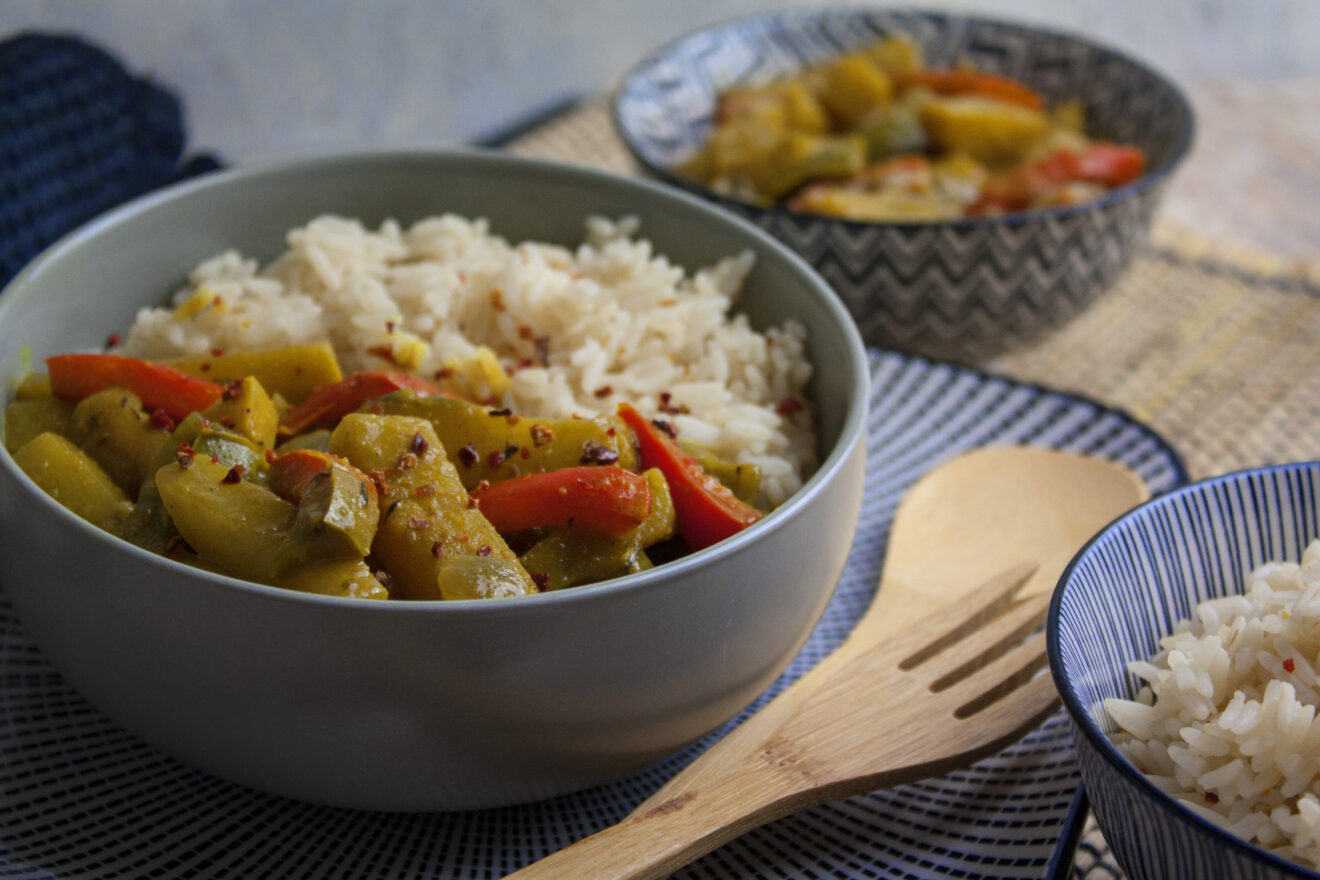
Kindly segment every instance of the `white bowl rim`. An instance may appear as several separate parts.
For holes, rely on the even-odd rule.
[[[735,553],[752,543],[770,539],[827,489],[865,435],[869,379],[866,351],[855,324],[831,287],[804,259],[752,223],[693,195],[659,183],[559,161],[519,156],[480,148],[460,147],[428,149],[356,150],[274,160],[213,172],[142,195],[102,214],[62,236],[21,269],[0,292],[0,327],[4,326],[17,291],[46,264],[120,221],[198,192],[257,177],[283,174],[316,166],[375,165],[413,161],[468,162],[512,169],[534,169],[578,179],[585,185],[597,183],[636,188],[652,197],[667,200],[737,228],[739,232],[789,265],[808,285],[844,336],[846,348],[834,355],[846,358],[853,379],[837,441],[803,485],[779,507],[749,527],[713,546],[648,570],[574,588],[506,599],[375,601],[302,592],[252,582],[176,562],[127,542],[85,521],[47,495],[18,468],[9,452],[0,447],[0,464],[36,502],[93,540],[109,541],[124,552],[210,584],[239,589],[268,600],[355,608],[373,614],[476,614],[491,615],[537,613],[535,609],[587,601],[596,597],[657,588],[657,584],[715,563],[722,553]]]
[[[1176,170],[1192,149],[1196,132],[1196,117],[1191,101],[1171,76],[1131,52],[1078,32],[1005,17],[994,17],[905,6],[846,6],[838,7],[784,8],[734,16],[694,29],[662,45],[628,69],[620,79],[611,99],[611,116],[616,132],[635,162],[662,181],[724,206],[770,217],[819,220],[847,229],[900,229],[951,228],[965,231],[985,227],[1012,226],[1094,212],[1159,185]],[[757,21],[792,15],[811,17],[890,14],[1014,28],[1021,31],[1071,41],[1112,55],[1166,86],[1176,100],[1185,125],[1172,151],[1159,167],[1146,170],[1138,178],[1106,192],[1103,196],[1076,204],[1009,212],[999,215],[924,221],[864,221],[791,211],[779,205],[763,206],[726,196],[648,160],[637,147],[631,131],[621,122],[620,101],[633,79],[645,69],[659,62],[683,43],[705,33]]]
[[[1320,459],[1241,469],[1196,481],[1151,498],[1117,517],[1099,531],[1081,548],[1064,569],[1052,595],[1046,622],[1047,652],[1051,674],[1067,713],[1074,725],[1112,769],[1137,786],[1147,798],[1175,821],[1182,822],[1199,833],[1231,847],[1247,858],[1264,862],[1281,871],[1305,878],[1320,878],[1320,872],[1271,853],[1218,827],[1182,806],[1170,795],[1156,787],[1132,762],[1122,755],[1096,723],[1064,673],[1059,638],[1062,597],[1075,569],[1097,544],[1122,525],[1143,515],[1147,510],[1168,504],[1186,496],[1200,494],[1213,487],[1268,474],[1320,470]]]

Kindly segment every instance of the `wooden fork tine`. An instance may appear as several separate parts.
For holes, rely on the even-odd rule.
[[[945,607],[923,619],[911,628],[914,633],[938,633],[934,637],[926,637],[924,646],[899,663],[899,668],[906,670],[914,669],[955,645],[965,648],[965,641],[995,618],[995,613],[1007,605],[1036,570],[1036,564],[1024,563],[1007,570],[970,591],[962,602]],[[960,650],[960,657],[968,657],[966,650]]]

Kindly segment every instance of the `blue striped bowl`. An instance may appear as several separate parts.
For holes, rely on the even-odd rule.
[[[1309,542],[1320,534],[1320,461],[1244,471],[1200,482],[1161,496],[1122,516],[1096,536],[1072,561],[1056,588],[1047,623],[1050,666],[1073,725],[1083,781],[1097,819],[1117,859],[1133,880],[1320,878],[1320,874],[1285,861],[1220,830],[1185,809],[1149,782],[1110,742],[1108,735],[1117,729],[1100,706],[1107,697],[1131,698],[1139,684],[1125,669],[1129,661],[1149,658],[1159,650],[1158,641],[1202,601],[1244,591],[1245,575],[1266,560],[1297,560]]]
[[[1194,126],[1193,109],[1175,83],[1130,56],[1073,35],[997,20],[903,9],[854,8],[782,11],[752,15],[701,29],[658,50],[624,76],[614,98],[614,127],[638,163],[649,173],[670,184],[693,191],[757,223],[804,256],[828,280],[850,310],[869,344],[965,363],[997,352],[1072,318],[1113,284],[1145,241],[1166,179],[1191,147]],[[1098,200],[1081,205],[985,218],[919,223],[858,222],[758,206],[722,196],[672,170],[701,146],[711,130],[719,93],[733,86],[783,77],[894,33],[906,34],[921,45],[931,66],[951,66],[967,59],[981,69],[1022,79],[1053,101],[1082,99],[1092,132],[1141,147],[1148,155],[1148,173]]]

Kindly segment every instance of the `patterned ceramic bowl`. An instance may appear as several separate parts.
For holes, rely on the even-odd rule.
[[[664,47],[626,75],[615,97],[614,116],[617,130],[640,165],[660,179],[703,195],[753,220],[805,256],[827,279],[850,308],[868,343],[963,361],[991,353],[1073,316],[1114,282],[1145,238],[1165,181],[1190,148],[1194,124],[1190,104],[1174,84],[1135,59],[1078,37],[1004,22],[924,12],[856,9],[779,12],[752,16],[706,28]],[[702,145],[710,130],[718,93],[736,84],[770,81],[894,33],[907,34],[921,45],[931,66],[948,66],[965,59],[980,69],[1024,80],[1053,102],[1074,97],[1084,101],[1090,132],[1143,148],[1148,158],[1147,174],[1088,204],[998,217],[923,223],[858,222],[756,206],[722,196],[672,170]]]
[[[1240,472],[1194,484],[1159,497],[1119,518],[1091,541],[1064,572],[1054,596],[1047,625],[1051,669],[1074,727],[1082,778],[1096,816],[1116,857],[1133,880],[1202,880],[1206,878],[1315,878],[1320,876],[1236,838],[1188,810],[1158,788],[1118,751],[1109,738],[1118,729],[1101,705],[1106,697],[1132,698],[1140,683],[1126,670],[1129,661],[1151,658],[1159,649],[1158,640],[1207,599],[1244,592],[1245,574],[1267,560],[1295,560],[1320,531],[1316,512],[1320,489],[1320,461]]]

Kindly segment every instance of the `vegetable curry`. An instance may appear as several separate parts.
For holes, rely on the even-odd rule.
[[[635,572],[717,542],[758,520],[759,468],[720,460],[708,450],[677,438],[669,422],[649,419],[624,403],[617,415],[557,420],[531,418],[459,397],[409,373],[378,371],[343,376],[329,343],[160,363],[105,353],[57,355],[46,360],[47,372],[27,375],[5,413],[5,444],[20,468],[54,499],[92,524],[169,559],[260,583],[328,595],[375,599],[461,599],[506,597],[567,588]]]
[[[677,170],[729,196],[762,205],[782,205],[791,210],[862,221],[924,222],[1006,213],[1089,201],[1142,175],[1146,156],[1135,147],[1093,139],[1085,131],[1084,105],[1075,99],[1048,108],[1044,96],[1017,80],[965,67],[928,68],[916,43],[895,35],[866,48],[769,84],[734,88],[719,95],[713,132],[701,150]]]

